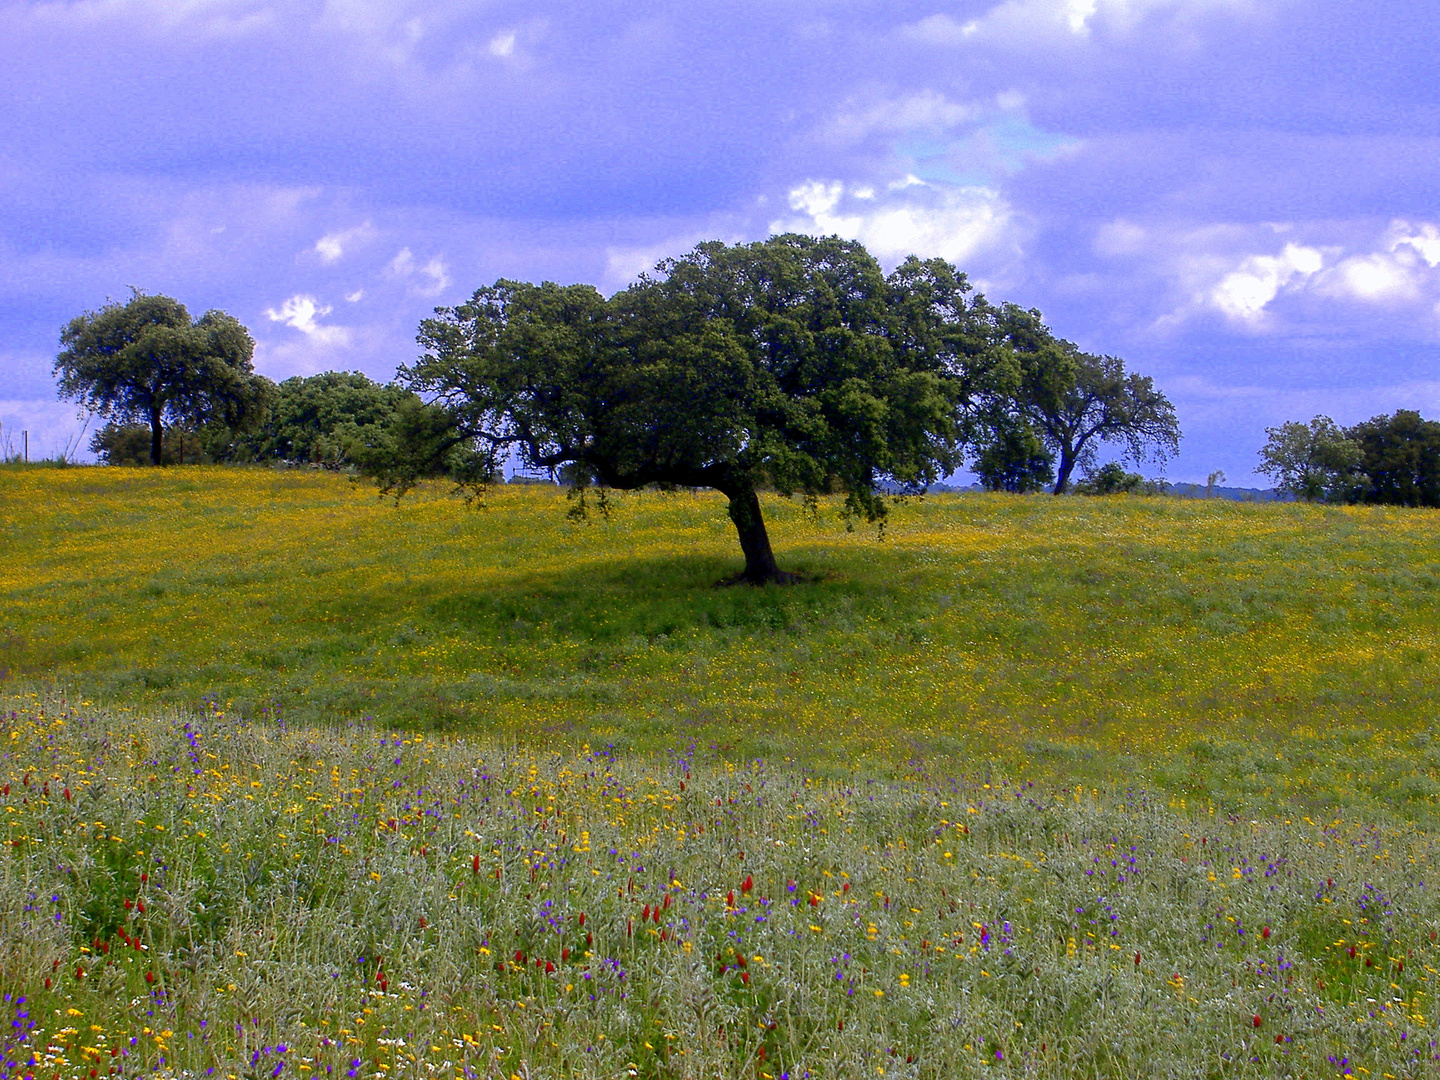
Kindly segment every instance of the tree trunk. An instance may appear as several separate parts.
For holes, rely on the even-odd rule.
[[[751,584],[786,583],[795,580],[793,575],[782,572],[777,566],[763,519],[757,492],[752,486],[726,493],[729,497],[729,516],[736,527],[740,544],[745,555],[746,565],[744,573],[736,580]]]
[[[1052,494],[1057,495],[1065,494],[1069,487],[1071,476],[1076,463],[1076,454],[1062,447],[1059,464],[1057,468],[1056,481]]]
[[[161,466],[163,459],[163,429],[161,415],[159,409],[152,409],[150,417],[151,435],[151,460],[153,466]]]

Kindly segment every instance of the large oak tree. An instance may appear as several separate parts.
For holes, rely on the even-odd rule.
[[[421,324],[422,358],[399,372],[399,381],[425,399],[428,407],[409,409],[396,454],[376,470],[388,490],[400,492],[447,454],[460,480],[487,478],[508,454],[529,468],[562,471],[575,482],[623,490],[652,486],[712,487],[725,495],[745,560],[744,582],[789,581],[774,558],[757,495],[763,487],[788,494],[844,493],[847,511],[873,521],[885,515],[884,490],[918,491],[959,466],[977,404],[1008,389],[1016,377],[1011,351],[997,346],[994,309],[972,291],[964,276],[942,260],[908,260],[887,277],[859,243],[786,234],[748,245],[706,242],[608,299],[589,286],[499,281]]]
[[[54,366],[60,395],[117,424],[144,423],[151,429],[151,464],[162,465],[164,425],[177,423],[195,427],[214,422],[236,429],[252,423],[262,414],[273,392],[268,381],[254,374],[252,363],[254,343],[244,326],[225,312],[211,310],[193,323],[184,305],[170,298],[136,291],[128,303],[114,302],[76,317],[61,331],[61,350]]]

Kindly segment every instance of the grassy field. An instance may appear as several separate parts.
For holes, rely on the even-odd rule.
[[[1430,1077],[1438,1071],[1436,837],[1396,819],[1226,817],[1131,792],[1055,791],[1029,782],[970,784],[921,777],[824,781],[793,766],[685,755],[644,757],[500,747],[452,736],[307,729],[239,722],[218,713],[139,719],[30,703],[1,722],[6,841],[15,857],[0,858],[0,1076],[392,1077],[901,1078],[998,1077]]]
[[[622,496],[610,522],[569,523],[559,489],[500,487],[479,510],[432,490],[393,506],[370,489],[330,474],[190,468],[161,471],[93,469],[0,471],[0,667],[15,688],[69,688],[105,705],[223,707],[233,713],[305,723],[367,719],[385,725],[657,752],[692,745],[842,769],[863,758],[880,771],[925,761],[941,772],[1027,771],[1105,781],[1134,775],[1189,797],[1207,797],[1216,784],[1263,799],[1404,798],[1424,806],[1440,788],[1412,752],[1440,713],[1440,514],[1426,511],[1198,501],[945,495],[903,505],[880,540],[872,529],[847,532],[830,505],[811,517],[802,505],[775,498],[766,507],[782,563],[819,580],[787,589],[715,588],[740,560],[722,499],[712,494]]]
[[[1440,963],[1437,847],[1440,516],[1431,512],[1144,499],[942,496],[899,506],[883,538],[777,498],[766,505],[781,563],[813,580],[788,588],[716,588],[740,563],[722,501],[709,495],[625,495],[610,522],[569,523],[562,491],[503,487],[474,510],[434,489],[395,506],[335,475],[254,470],[0,469],[0,787],[9,857],[0,857],[0,1076],[597,1077],[1424,1077],[1440,1072],[1432,987]]]

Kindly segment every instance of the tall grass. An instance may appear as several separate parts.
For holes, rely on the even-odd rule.
[[[145,717],[25,699],[0,724],[5,844],[0,860],[0,985],[9,1014],[0,1041],[0,1076],[695,1077],[1424,1077],[1440,1071],[1435,1017],[1437,844],[1433,835],[1392,817],[1230,816],[1137,789],[1057,788],[1025,781],[971,783],[926,776],[826,780],[791,764],[726,761],[703,751],[620,757],[581,747],[554,751],[457,736],[243,722],[217,711]]]

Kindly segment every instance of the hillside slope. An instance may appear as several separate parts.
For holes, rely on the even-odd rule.
[[[848,533],[832,505],[766,500],[780,562],[815,580],[785,589],[716,588],[740,563],[722,497],[704,493],[623,495],[609,521],[568,522],[564,491],[540,486],[497,488],[477,510],[435,488],[393,504],[335,474],[211,468],[85,469],[0,471],[0,667],[12,687],[58,685],[113,705],[219,703],[245,715],[467,730],[651,749],[692,744],[842,763],[860,754],[884,761],[1085,759],[1117,752],[1147,758],[1182,746],[1201,759],[1230,743],[1275,751],[1364,729],[1407,740],[1429,727],[1440,699],[1440,513],[1411,510],[1185,500],[946,494],[900,505],[882,539],[865,527]]]

